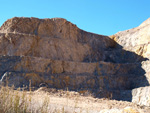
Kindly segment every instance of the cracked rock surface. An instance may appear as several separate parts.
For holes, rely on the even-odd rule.
[[[5,84],[7,79],[9,86],[13,85],[17,88],[18,87],[29,86],[29,81],[31,80],[32,87],[39,88],[41,84],[45,84],[45,86],[51,88],[64,89],[68,88],[69,90],[80,91],[84,91],[88,90],[96,96],[94,97],[105,98],[103,97],[119,100],[132,101],[138,104],[142,105],[149,106],[150,96],[146,96],[146,101],[143,95],[148,95],[149,90],[150,78],[150,60],[149,62],[150,54],[150,19],[147,20],[138,27],[128,30],[119,32],[111,36],[105,36],[91,33],[84,31],[80,29],[75,25],[65,19],[59,18],[45,19],[31,18],[15,17],[8,20],[1,26],[0,31],[0,77],[1,81]],[[140,96],[143,99],[139,100]]]

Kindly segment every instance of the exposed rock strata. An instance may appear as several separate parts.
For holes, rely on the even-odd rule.
[[[5,82],[8,81],[9,85],[13,84],[18,87],[25,85],[29,86],[29,80],[31,80],[32,86],[37,87],[44,83],[48,87],[62,88],[63,89],[68,88],[71,90],[84,91],[88,90],[95,94],[95,96],[100,97],[104,97],[121,100],[125,100],[132,101],[132,89],[140,87],[149,86],[150,81],[149,66],[150,51],[149,46],[150,28],[149,19],[138,27],[130,30],[120,32],[112,36],[104,36],[91,33],[84,31],[80,29],[75,25],[71,23],[64,19],[59,18],[49,19],[25,18],[19,18],[15,17],[6,21],[0,29],[0,73],[1,81]]]

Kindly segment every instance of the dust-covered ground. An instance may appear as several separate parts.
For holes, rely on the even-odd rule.
[[[33,92],[32,95],[32,107],[36,107],[35,108],[42,105],[47,100],[49,104],[48,103],[47,108],[49,113],[57,112],[72,113],[122,113],[150,113],[150,108],[145,106],[140,106],[135,104],[131,102],[123,101],[111,100],[104,98],[99,99],[97,98],[92,97],[92,95],[91,95],[86,92],[84,94],[80,94],[77,92],[71,91],[67,91],[52,89],[43,88],[39,88],[39,89]]]
[[[13,87],[5,87],[1,86],[0,89],[0,113],[150,113],[150,107],[142,106],[137,105],[133,103],[124,101],[111,100],[106,98],[94,98],[88,91],[86,92],[78,93],[80,92],[71,91],[57,90],[55,89],[42,87],[38,89],[33,91],[29,90],[29,91],[18,88],[17,90],[14,90]]]

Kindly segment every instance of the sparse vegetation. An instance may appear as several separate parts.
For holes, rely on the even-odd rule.
[[[13,87],[9,87],[7,86],[5,87],[1,86],[0,89],[0,113],[49,113],[49,109],[48,109],[50,101],[49,102],[49,98],[46,94],[46,96],[44,96],[43,103],[42,101],[41,106],[37,106],[37,108],[33,106],[33,92],[29,91],[25,91],[24,89],[17,88],[19,89],[15,90],[14,89]]]
[[[64,106],[58,107],[57,105],[53,107],[51,106],[50,105],[50,96],[45,92],[44,92],[41,94],[38,92],[35,93],[35,92],[30,89],[32,89],[30,85],[29,90],[29,91],[24,90],[24,88],[19,88],[15,90],[13,86],[11,87],[5,86],[0,86],[0,113],[70,113],[66,111],[65,107],[69,107],[69,99],[71,95],[70,94],[67,87],[66,96],[66,106]],[[77,109],[78,99],[78,94],[76,98],[75,96],[74,110],[73,108],[74,111],[76,107]],[[81,113],[81,108],[80,111]]]
[[[0,93],[0,112],[3,113],[22,113],[20,112],[25,113],[27,113],[28,101],[26,96],[24,95],[26,95],[26,91],[22,91],[24,92],[20,93],[20,88],[19,88],[16,90],[14,90],[12,86],[11,88],[9,87],[5,87],[1,86]]]
[[[113,104],[113,107],[120,108],[124,108],[130,105],[132,109],[132,107],[136,109],[140,109],[140,107],[135,105],[128,102],[121,102],[113,100],[103,99],[95,99],[90,95],[92,94],[87,95],[87,91],[85,94],[76,92],[71,92],[67,90],[67,91],[53,89],[41,88],[35,91],[30,90],[32,89],[30,86],[29,91],[28,91],[23,88],[14,89],[14,87],[2,86],[0,86],[0,113],[94,113],[99,113],[100,110],[105,109],[110,109],[109,106]],[[85,95],[86,93],[86,97]]]

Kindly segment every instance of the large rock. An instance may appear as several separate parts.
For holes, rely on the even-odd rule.
[[[137,88],[132,90],[132,102],[133,102],[140,105],[150,106],[150,87],[149,86],[147,87],[143,87]]]

